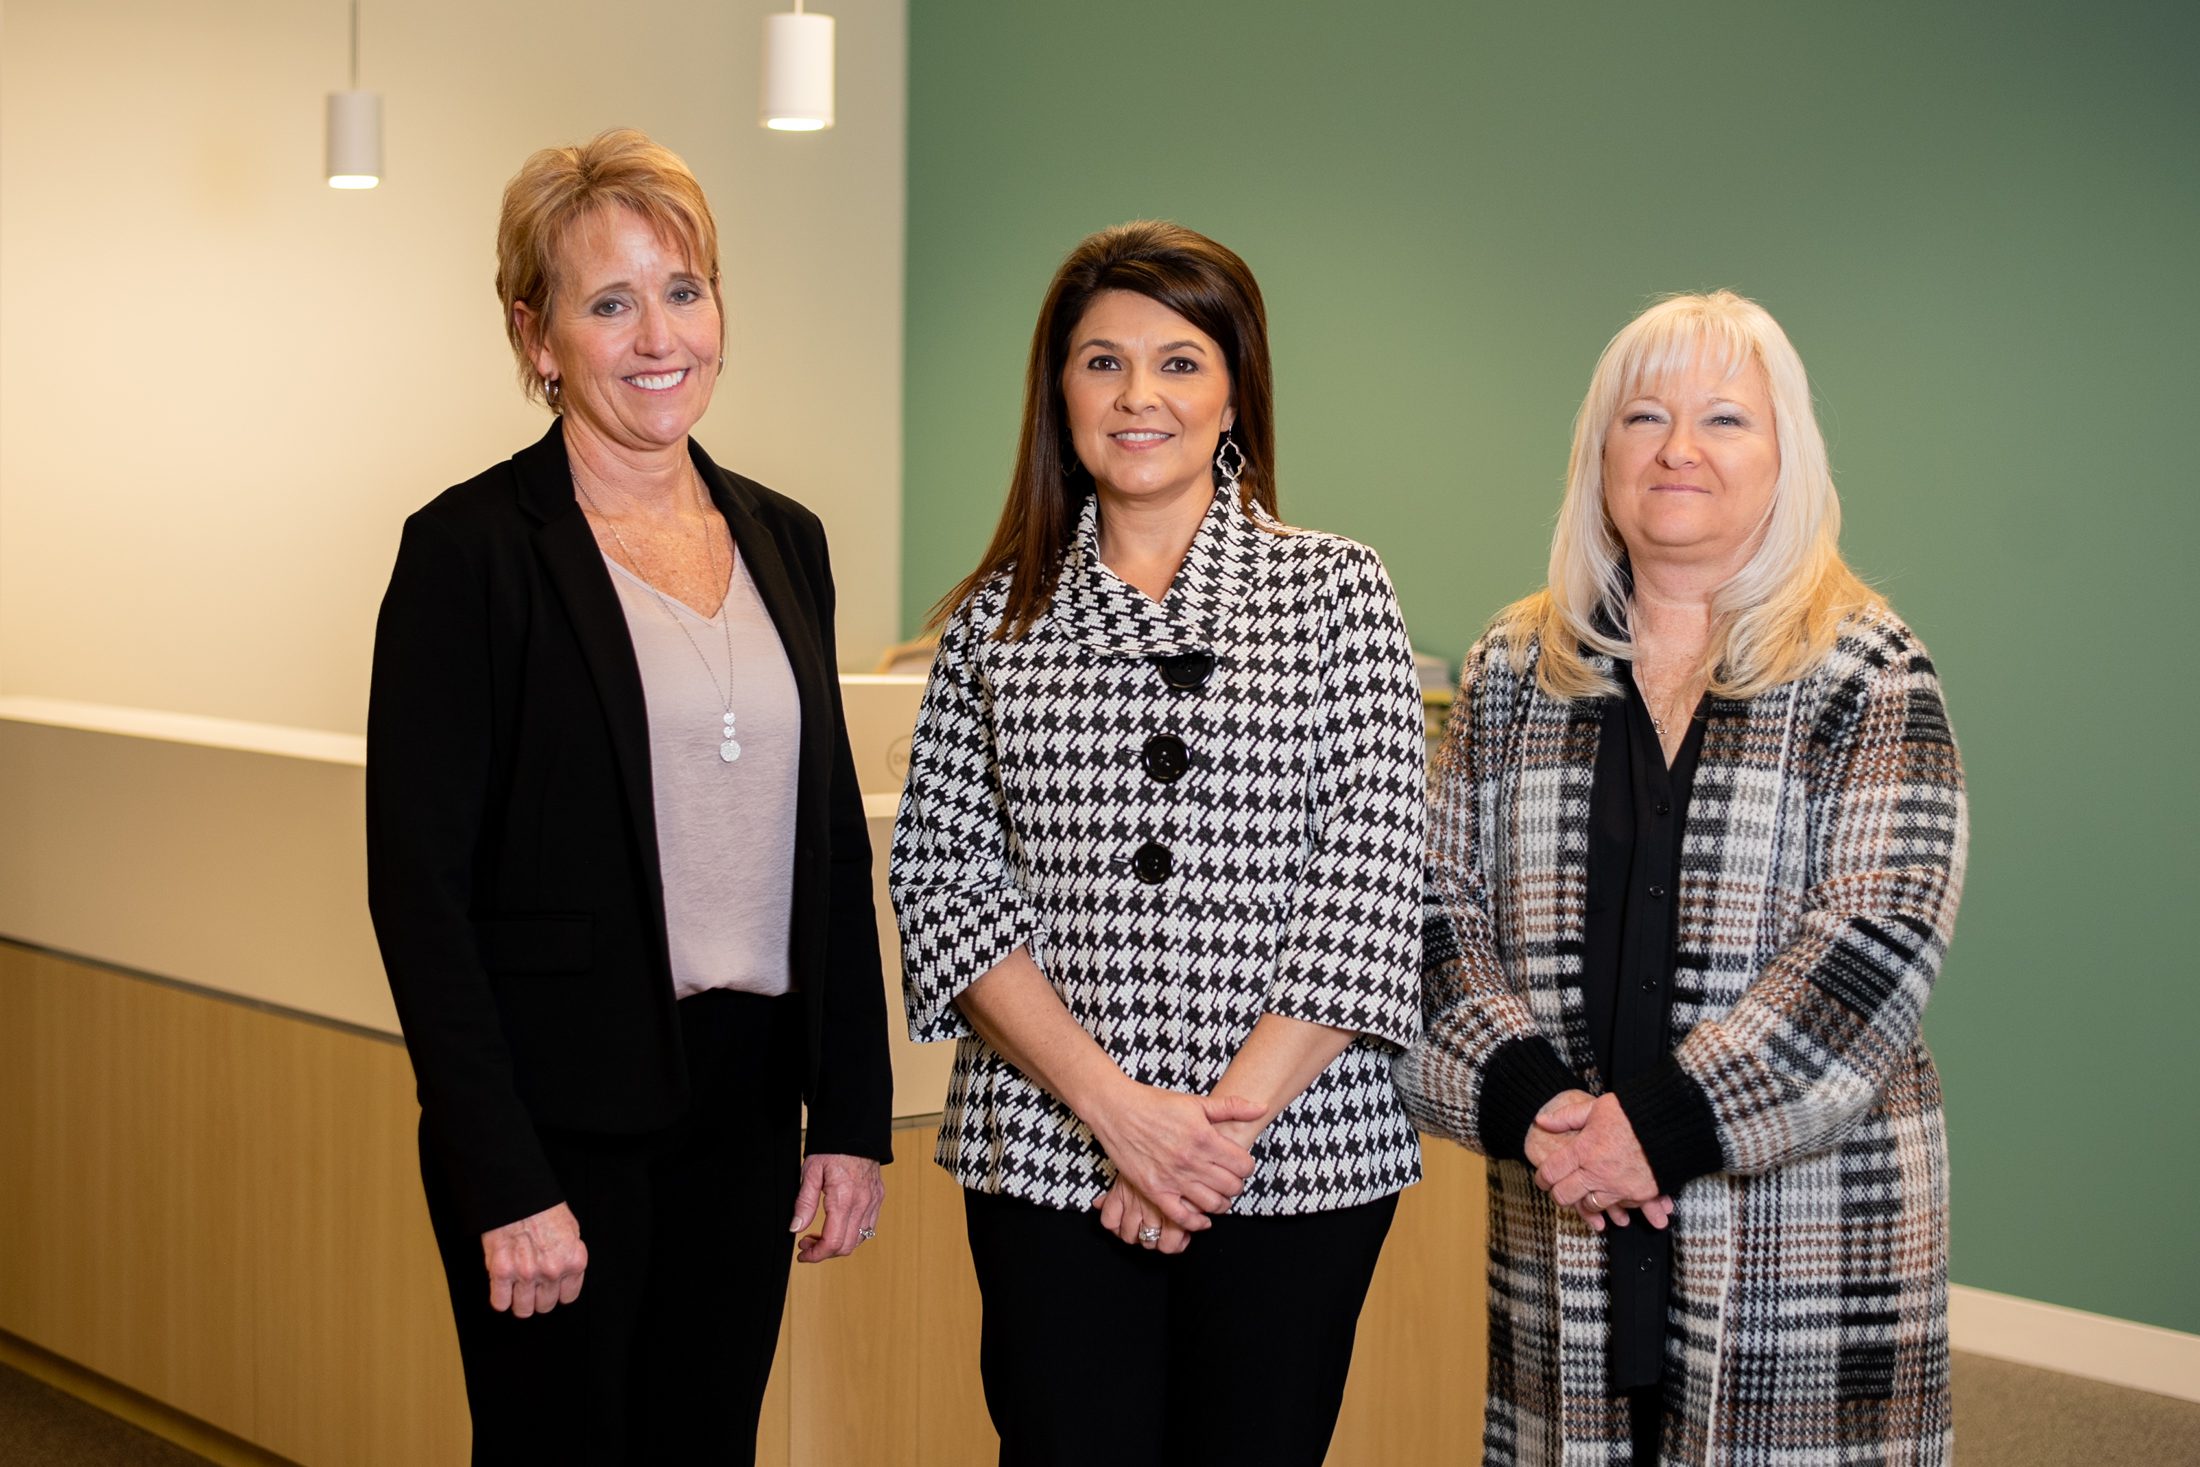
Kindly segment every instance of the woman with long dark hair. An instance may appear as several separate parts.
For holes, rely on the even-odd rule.
[[[912,1036],[959,1041],[938,1157],[966,1188],[968,1230],[985,1307],[981,1366],[1005,1464],[1113,1463],[1123,1455],[1270,1466],[1322,1461],[1341,1401],[1358,1313],[1401,1189],[1419,1177],[1418,1143],[1387,1078],[1391,1054],[1415,1037],[1422,788],[1420,707],[1405,633],[1380,560],[1344,538],[1290,529],[1278,521],[1266,322],[1257,284],[1235,253],[1175,224],[1140,222],[1097,233],[1068,256],[1050,288],[1031,346],[1018,467],[999,528],[979,568],[943,602],[944,634],[916,734],[891,865]]]

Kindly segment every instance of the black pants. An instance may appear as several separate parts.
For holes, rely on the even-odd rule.
[[[1348,1375],[1357,1319],[1397,1205],[1395,1196],[1335,1212],[1289,1217],[1221,1217],[1174,1258],[1123,1243],[1100,1227],[1097,1209],[1071,1213],[966,1190],[966,1219],[983,1302],[981,1369],[988,1407],[1001,1440],[1001,1467],[1073,1467],[1159,1461],[1199,1463],[1201,1467],[1319,1467],[1327,1453]]]
[[[689,1113],[674,1129],[645,1136],[601,1136],[541,1129],[540,1137],[590,1254],[581,1295],[575,1302],[524,1320],[490,1309],[481,1238],[456,1217],[432,1136],[423,1122],[422,1161],[429,1210],[450,1287],[474,1430],[473,1462],[480,1464],[752,1463],[758,1417],[783,1311],[792,1241],[788,1228],[798,1184],[803,1020],[799,1000],[712,991],[678,1003],[692,1088]]]

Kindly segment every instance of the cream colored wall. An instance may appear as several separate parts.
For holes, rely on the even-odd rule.
[[[492,291],[494,214],[502,184],[531,149],[631,123],[684,154],[703,181],[721,225],[729,325],[728,368],[697,436],[724,462],[812,504],[832,533],[844,665],[864,671],[897,630],[905,34],[903,0],[839,0],[839,126],[819,136],[771,135],[755,125],[760,20],[779,0],[528,0],[528,4],[362,0],[362,83],[385,97],[387,181],[373,193],[336,193],[320,179],[323,93],[346,83],[345,0],[9,0],[0,16],[0,691],[350,732],[362,726],[373,615],[404,513],[539,435],[548,418],[518,397]]]

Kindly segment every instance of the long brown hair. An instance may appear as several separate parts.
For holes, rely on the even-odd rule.
[[[1241,508],[1257,505],[1271,517],[1277,516],[1272,381],[1265,311],[1260,289],[1245,262],[1225,246],[1172,222],[1139,220],[1103,230],[1086,238],[1066,257],[1048,289],[1030,345],[1016,467],[999,524],[977,568],[934,606],[930,621],[935,626],[999,572],[1009,571],[1011,584],[996,637],[1019,638],[1049,607],[1091,479],[1069,448],[1061,382],[1072,332],[1096,298],[1107,291],[1127,290],[1154,300],[1185,318],[1219,345],[1228,371],[1235,417],[1231,434],[1246,462],[1237,486]]]

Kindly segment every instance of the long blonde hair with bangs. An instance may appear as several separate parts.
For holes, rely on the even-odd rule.
[[[1839,553],[1840,506],[1802,362],[1781,327],[1761,306],[1730,291],[1670,296],[1647,309],[1614,336],[1601,356],[1575,421],[1566,487],[1554,535],[1546,587],[1501,612],[1495,624],[1518,664],[1538,641],[1537,684],[1559,700],[1618,694],[1618,683],[1587,660],[1590,652],[1633,661],[1630,582],[1624,546],[1604,507],[1603,460],[1606,435],[1622,404],[1695,367],[1709,364],[1729,379],[1755,365],[1765,371],[1781,464],[1755,551],[1714,595],[1712,635],[1701,672],[1717,696],[1743,699],[1808,673],[1831,649],[1844,618],[1885,603],[1848,568]]]

